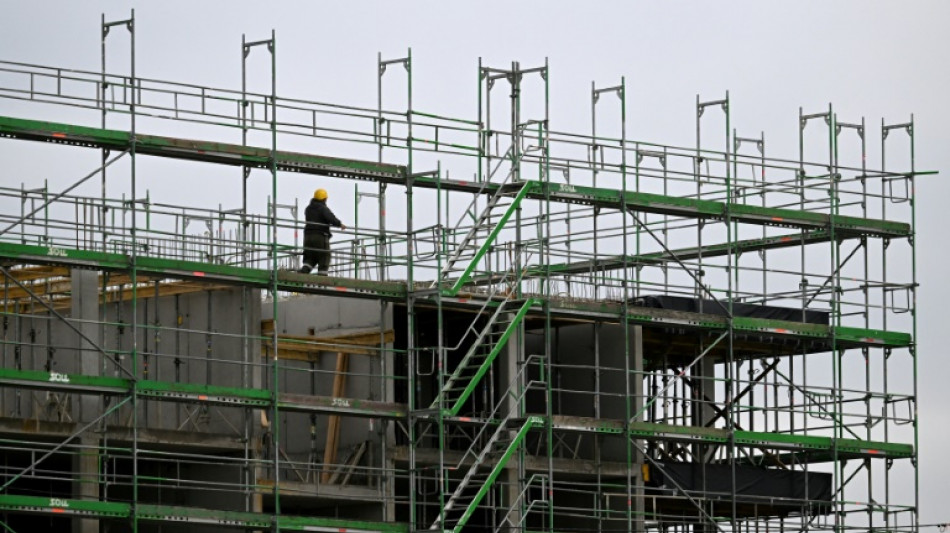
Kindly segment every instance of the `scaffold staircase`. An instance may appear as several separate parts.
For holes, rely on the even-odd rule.
[[[475,510],[492,486],[531,428],[544,426],[543,418],[533,416],[526,419],[519,419],[510,414],[499,423],[496,430],[475,457],[469,469],[458,484],[445,504],[442,512],[429,529],[436,531],[459,533],[464,527]],[[463,459],[470,457],[474,450],[470,449]]]
[[[457,224],[457,230],[466,216],[474,219],[472,225],[459,243],[455,246],[455,250],[443,266],[438,279],[442,282],[455,281],[447,291],[449,295],[455,296],[464,284],[468,282],[478,264],[488,252],[501,231],[517,209],[531,187],[531,181],[513,181],[513,169],[517,162],[512,160],[513,167],[497,188],[482,211],[475,217],[475,205],[478,195],[474,197]],[[479,244],[479,238],[482,234],[484,238]],[[487,185],[490,181],[491,177],[483,184]],[[506,153],[506,160],[510,153]]]
[[[471,346],[459,364],[448,378],[430,407],[435,410],[441,410],[444,416],[456,416],[489,369],[494,360],[501,351],[510,337],[517,329],[527,312],[534,303],[534,299],[528,299],[523,301],[517,311],[513,312],[511,308],[518,303],[515,299],[507,299],[501,302],[484,327],[478,333]]]

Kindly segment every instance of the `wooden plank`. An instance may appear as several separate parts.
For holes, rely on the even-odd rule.
[[[340,415],[330,415],[328,420],[327,441],[324,456],[324,462],[323,471],[321,475],[321,483],[328,483],[333,473],[330,469],[330,465],[335,465],[337,459],[340,429]],[[344,394],[349,354],[341,352],[338,352],[337,357],[332,396],[339,399]]]
[[[394,342],[394,331],[390,329],[381,333],[377,330],[352,333],[330,336],[311,336],[280,334],[277,341],[278,358],[282,359],[315,362],[319,361],[322,352],[338,352],[359,355],[379,355],[379,348],[380,341],[387,344]],[[273,330],[273,320],[264,320],[262,324],[261,336],[265,338],[261,344],[263,357],[273,356],[273,341],[271,337]]]

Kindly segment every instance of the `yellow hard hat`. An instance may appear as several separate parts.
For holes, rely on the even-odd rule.
[[[314,193],[313,198],[317,200],[325,200],[328,198],[328,194],[326,190],[321,188],[317,189]]]

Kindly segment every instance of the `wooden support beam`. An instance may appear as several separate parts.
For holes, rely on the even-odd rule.
[[[330,336],[308,336],[280,334],[277,341],[278,358],[282,359],[315,362],[319,361],[322,352],[338,352],[359,355],[379,355],[379,349],[380,341],[387,344],[394,342],[394,331],[391,329],[381,332],[377,330],[366,331]],[[271,320],[263,320],[262,325],[262,357],[273,357],[273,342],[272,338],[273,328]]]
[[[159,297],[191,293],[227,289],[231,286],[204,282],[169,280],[161,280],[159,284]],[[50,296],[46,300],[56,311],[68,311],[71,307],[70,282],[60,280],[53,283],[55,290],[51,291],[44,285],[28,286],[37,296]],[[27,313],[30,309],[30,301],[32,297],[18,287],[13,287],[7,293],[9,297],[4,301],[2,289],[0,289],[0,308],[7,312]],[[132,300],[132,286],[108,291],[107,303],[124,302]],[[143,300],[155,297],[153,281],[147,285],[143,283],[138,289],[138,299]],[[122,280],[109,280],[109,286],[114,287],[130,283],[127,276]],[[39,312],[46,313],[45,308],[40,309],[37,305]],[[100,276],[100,291],[102,286],[102,281]],[[65,284],[64,288],[58,284]]]
[[[340,429],[340,415],[330,415],[328,420],[327,441],[325,449],[323,470],[321,476],[321,483],[328,483],[333,473],[331,469],[331,465],[335,465],[337,459]],[[333,387],[332,397],[339,398],[344,396],[349,354],[342,352],[338,352],[337,357]]]

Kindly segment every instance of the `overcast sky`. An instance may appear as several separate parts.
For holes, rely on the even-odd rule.
[[[948,522],[945,487],[950,461],[946,452],[950,428],[946,379],[950,366],[940,335],[948,302],[946,213],[949,190],[950,74],[946,54],[950,49],[950,2],[836,1],[748,2],[409,2],[143,2],[136,6],[138,76],[238,89],[240,85],[240,45],[242,32],[251,40],[264,39],[277,30],[279,95],[373,107],[376,101],[376,53],[399,58],[412,46],[415,107],[438,113],[475,119],[477,58],[491,66],[506,67],[515,59],[527,68],[550,61],[552,128],[588,133],[591,81],[604,86],[627,80],[629,137],[689,147],[695,144],[694,98],[719,99],[728,89],[732,102],[732,122],[742,137],[765,132],[769,156],[798,158],[796,122],[800,105],[808,113],[825,111],[830,101],[843,122],[869,121],[870,165],[879,165],[879,122],[897,123],[916,117],[917,170],[938,170],[944,174],[918,180],[919,344],[922,523]],[[100,64],[99,20],[103,11],[110,20],[128,17],[128,2],[5,2],[0,19],[0,59],[97,71]],[[58,153],[5,140],[0,145],[4,169],[0,182],[6,187],[49,177],[51,185],[67,184],[91,169],[99,155],[91,154],[85,167],[67,169],[61,180],[30,159]],[[250,62],[252,90],[269,90],[269,70],[259,51]],[[110,71],[125,69],[127,36],[109,36]],[[217,183],[200,190],[213,204],[233,202],[235,190]],[[0,114],[40,118],[23,106],[0,99]],[[405,78],[393,73],[387,107],[404,108],[398,86]],[[179,166],[156,162],[148,176],[159,181]],[[305,197],[313,184],[290,181],[288,195]],[[173,202],[180,187],[163,196],[157,183],[159,201]],[[352,185],[333,184],[331,194],[350,193]],[[87,113],[85,124],[98,125],[97,114]],[[609,134],[611,118],[599,116]]]

